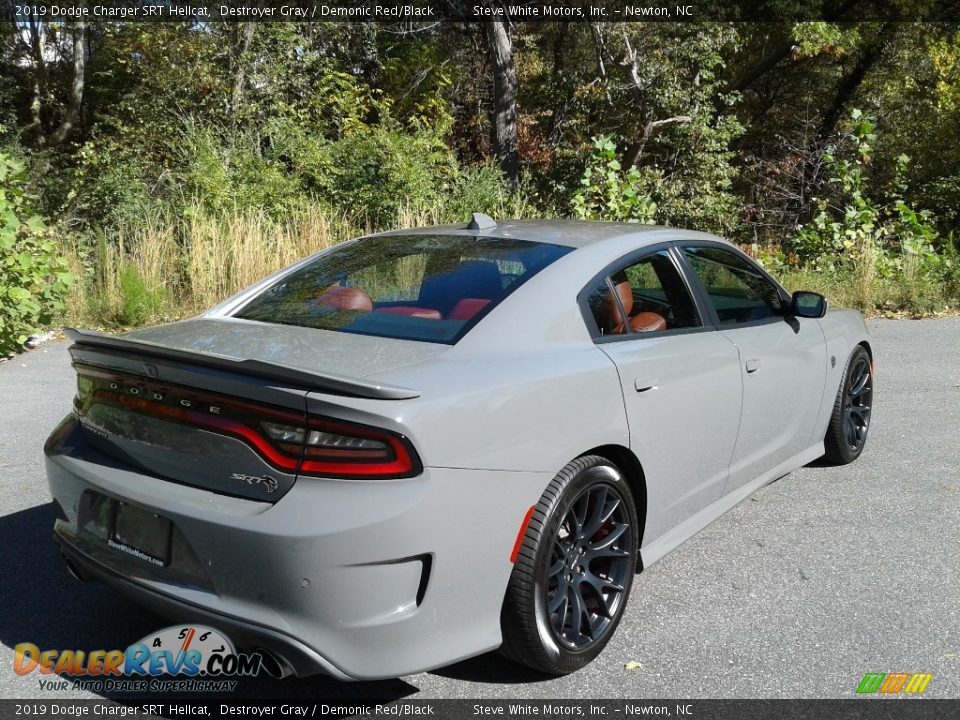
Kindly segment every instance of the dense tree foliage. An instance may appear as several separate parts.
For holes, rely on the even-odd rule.
[[[413,211],[437,220],[460,219],[470,210],[568,215],[680,225],[726,234],[783,269],[843,272],[864,262],[862,237],[876,237],[871,272],[882,279],[919,254],[925,274],[942,289],[956,286],[956,230],[960,219],[960,27],[955,23],[458,23],[217,23],[86,23],[5,25],[0,63],[0,151],[24,159],[40,213],[72,236],[89,264],[118,234],[150,217],[251,211],[278,222],[310,204],[369,228],[391,225]]]
[[[38,327],[50,321],[55,313],[62,308],[62,296],[73,280],[59,257],[52,237],[43,221],[32,212],[31,199],[24,189],[25,179],[23,163],[0,152],[0,354],[4,354],[26,342],[30,333]]]

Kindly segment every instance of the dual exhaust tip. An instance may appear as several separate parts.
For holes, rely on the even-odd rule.
[[[63,560],[69,574],[75,579],[80,582],[85,582],[89,579],[88,577],[75,562],[65,555],[63,555]]]
[[[278,680],[286,678],[294,674],[294,670],[288,661],[280,655],[261,647],[257,647],[254,651],[259,654],[261,658],[261,668],[271,677]]]
[[[257,647],[252,650],[261,657],[261,668],[271,677],[279,680],[294,675],[293,666],[282,656],[265,648]],[[81,582],[85,582],[90,578],[75,562],[65,555],[62,555],[63,561],[68,572],[73,578]]]

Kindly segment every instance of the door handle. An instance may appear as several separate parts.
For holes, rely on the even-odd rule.
[[[635,388],[638,393],[641,393],[656,390],[658,386],[658,381],[654,379],[644,378],[637,378],[635,381]]]
[[[749,359],[746,361],[745,368],[747,373],[753,373],[760,369],[760,359]]]

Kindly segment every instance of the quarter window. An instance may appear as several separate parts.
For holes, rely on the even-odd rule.
[[[618,269],[595,286],[588,297],[588,304],[600,335],[624,335],[655,332],[700,326],[700,322],[689,292],[667,251],[659,251]]]
[[[775,286],[747,261],[731,251],[713,247],[687,247],[683,250],[693,270],[700,278],[722,325],[734,325],[747,323],[783,315],[782,300]]]

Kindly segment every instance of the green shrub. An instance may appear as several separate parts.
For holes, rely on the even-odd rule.
[[[390,225],[402,209],[416,211],[430,208],[440,199],[446,198],[456,177],[457,165],[452,152],[444,143],[439,134],[427,128],[409,132],[399,127],[379,125],[354,132],[328,145],[327,176],[315,178],[317,194],[321,200],[347,212],[375,227]]]
[[[572,199],[572,209],[575,216],[581,219],[654,223],[658,206],[649,193],[644,190],[642,173],[634,166],[625,171],[616,157],[616,145],[609,136],[593,137],[593,152],[580,181],[580,188]]]
[[[637,164],[625,169],[617,157],[616,143],[609,135],[593,137],[593,149],[580,181],[580,187],[570,200],[573,215],[582,219],[635,222],[685,227],[732,236],[739,227],[741,206],[731,190],[737,171],[729,145],[744,130],[732,114],[715,117],[702,113],[683,117],[683,122],[665,127],[650,143],[660,148],[636,154]],[[667,150],[676,146],[677,152]]]
[[[164,181],[169,182],[169,178],[160,177],[156,169],[152,168],[138,149],[112,138],[96,137],[82,144],[75,152],[70,169],[66,173],[46,175],[43,179],[43,194],[47,199],[43,212],[48,216],[68,216],[74,227],[87,230],[106,227],[111,228],[133,221],[154,206],[165,190]]]
[[[832,146],[822,156],[827,169],[831,173],[829,190],[831,196],[821,199],[818,213],[809,224],[800,226],[790,242],[790,247],[804,264],[813,264],[817,269],[830,271],[845,267],[862,267],[868,264],[880,277],[888,277],[905,269],[908,259],[919,272],[930,273],[940,263],[934,247],[938,240],[929,211],[917,211],[902,200],[906,189],[902,180],[910,160],[905,154],[897,157],[894,187],[887,191],[887,203],[880,200],[881,188],[876,187],[868,173],[876,137],[873,121],[854,109],[852,116],[854,126],[848,138],[849,148],[845,150]]]
[[[851,118],[853,125],[845,147],[830,146],[822,157],[830,175],[827,196],[819,200],[819,210],[810,223],[799,226],[788,244],[789,252],[797,257],[799,265],[816,271],[846,277],[855,289],[853,305],[866,310],[874,307],[903,309],[915,314],[924,314],[944,307],[945,273],[950,271],[949,262],[936,251],[941,244],[930,211],[918,211],[904,200],[907,190],[904,179],[910,160],[905,154],[896,158],[892,188],[879,188],[869,173],[876,137],[873,121],[854,109]]]
[[[301,205],[306,196],[300,180],[289,173],[284,164],[262,148],[260,138],[255,132],[248,132],[227,140],[212,131],[193,127],[185,133],[184,152],[187,162],[184,172],[184,187],[187,204],[198,198],[207,209],[216,212],[227,212],[251,210],[262,211],[273,217],[282,217],[292,208]]]
[[[119,274],[120,306],[117,321],[122,326],[136,326],[144,324],[149,320],[161,315],[165,304],[165,292],[162,286],[149,288],[135,265],[128,263],[123,266]]]
[[[534,203],[534,194],[530,176],[522,176],[517,187],[511,188],[498,166],[493,161],[466,167],[459,171],[447,197],[437,197],[437,222],[454,223],[467,221],[473,212],[485,213],[497,219],[546,217],[552,214],[549,208],[539,207]]]
[[[0,152],[0,353],[7,354],[23,345],[30,334],[52,321],[54,315],[62,309],[64,295],[72,280],[62,259],[56,253],[53,239],[42,220],[32,212],[31,199],[24,190],[25,181],[24,164]]]
[[[943,245],[943,270],[944,292],[948,299],[953,302],[955,306],[960,305],[960,236],[951,234]]]

